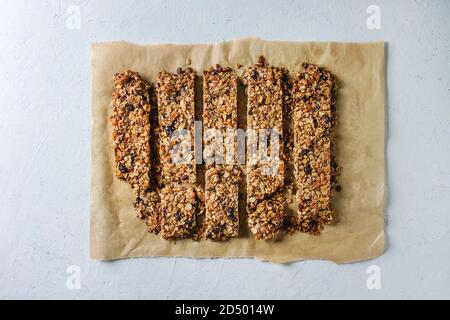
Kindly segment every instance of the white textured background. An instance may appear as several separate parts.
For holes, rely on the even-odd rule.
[[[450,21],[450,1],[276,1],[156,1],[34,1],[2,0],[0,8],[0,298],[450,298]],[[138,259],[109,262],[92,261],[88,258],[89,216],[91,96],[90,43],[121,39],[143,44],[168,42],[187,43],[210,42],[246,37],[255,36],[265,39],[360,41],[383,40],[388,42],[387,95],[387,180],[388,194],[386,206],[387,251],[383,256],[372,261],[343,265],[320,261],[311,261],[279,265],[244,259]],[[372,4],[381,7],[381,30],[370,30],[366,27],[367,7]],[[381,290],[368,290],[366,269],[374,263],[381,268]],[[81,270],[81,290],[69,290],[66,285],[68,265],[78,265]],[[69,5],[78,5],[81,13],[81,29],[69,30],[66,26]]]

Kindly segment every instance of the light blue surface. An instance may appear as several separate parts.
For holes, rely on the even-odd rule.
[[[176,1],[31,1],[3,0],[0,9],[0,254],[0,298],[450,298],[450,26],[450,1]],[[288,265],[276,265],[245,259],[132,259],[106,263],[88,259],[89,216],[91,96],[90,42],[125,40],[138,43],[198,43],[234,39],[248,36],[278,40],[316,40],[361,41],[384,40],[388,43],[387,167],[388,198],[386,211],[388,246],[385,255],[372,261],[343,265],[319,261],[300,262]],[[381,8],[381,30],[370,30],[366,27],[367,7],[373,4]],[[374,263],[381,268],[381,290],[368,290],[366,268]],[[69,265],[79,265],[81,272],[81,290],[69,290],[66,285]],[[69,30],[65,23],[73,16],[66,11],[73,4],[79,6],[81,21],[80,30]]]

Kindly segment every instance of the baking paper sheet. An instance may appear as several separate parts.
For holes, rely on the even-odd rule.
[[[384,247],[384,43],[284,42],[249,38],[212,44],[182,45],[135,45],[124,42],[92,44],[92,144],[90,257],[103,260],[146,256],[219,257],[250,257],[278,263],[284,263],[307,259],[324,259],[342,263],[368,259],[381,255]],[[335,221],[318,236],[301,233],[286,235],[279,241],[255,241],[251,235],[245,234],[226,243],[185,240],[170,242],[147,232],[144,222],[136,218],[133,206],[133,193],[128,184],[114,177],[110,116],[114,74],[128,69],[136,71],[153,83],[158,72],[164,70],[175,72],[179,66],[186,67],[187,58],[191,60],[191,67],[200,75],[203,70],[217,63],[234,67],[239,63],[245,67],[255,63],[261,54],[272,65],[285,67],[294,75],[300,70],[302,62],[316,63],[327,68],[337,76],[338,84],[336,143],[337,161],[342,170],[338,181],[343,190],[335,198]]]

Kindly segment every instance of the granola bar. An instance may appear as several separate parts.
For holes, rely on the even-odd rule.
[[[296,197],[298,206],[298,228],[304,232],[318,233],[322,230],[323,226],[332,222],[333,209],[331,203],[333,183],[335,181],[336,169],[334,163],[332,150],[333,146],[332,137],[335,120],[334,90],[335,80],[331,73],[313,64],[303,63],[303,67],[305,71],[299,74],[292,83],[291,96],[293,106],[294,128],[294,172],[297,185]]]
[[[150,154],[150,125],[149,121],[150,103],[149,93],[150,85],[136,72],[128,71],[116,74],[114,78],[114,88],[112,96],[112,112],[111,121],[113,129],[113,144],[115,160],[114,172],[117,177],[128,182],[137,194],[146,190],[149,186]]]
[[[165,239],[174,239],[187,238],[192,236],[196,223],[196,212],[197,204],[195,191],[193,187],[187,186],[171,185],[163,188],[160,193],[161,201],[161,236]]]
[[[206,169],[205,182],[206,180],[205,191],[206,206],[205,237],[214,240],[227,240],[238,235],[239,225],[238,196],[239,177],[240,173],[239,169],[233,166],[217,166]]]
[[[138,218],[147,220],[146,221],[147,228],[150,233],[158,233],[160,230],[161,222],[160,197],[157,191],[148,191],[142,193],[135,198],[134,207]]]
[[[203,118],[206,136],[210,132],[217,133],[210,135],[217,139],[221,140],[217,146],[205,139],[205,154],[210,157],[215,156],[213,159],[206,158],[205,189],[206,206],[205,223],[205,237],[214,240],[227,240],[238,235],[239,225],[238,196],[240,170],[235,163],[236,140],[233,136],[229,137],[230,130],[233,134],[237,128],[237,77],[230,68],[222,68],[219,64],[204,72],[203,91]],[[221,157],[217,157],[217,151]]]
[[[247,210],[249,227],[256,239],[271,239],[278,235],[282,230],[283,225],[285,200],[283,192],[284,178],[284,164],[282,160],[283,106],[284,84],[285,70],[276,67],[266,66],[263,58],[260,57],[259,62],[245,71],[244,78],[247,85],[247,94],[248,98],[247,109],[247,131],[249,131],[247,169]],[[270,139],[264,149],[262,144],[268,136],[261,140],[261,134],[265,132],[275,133],[275,140]],[[268,159],[262,158],[268,154]]]
[[[165,184],[170,183],[195,183],[196,179],[196,168],[194,154],[194,87],[195,75],[194,71],[190,68],[183,70],[179,67],[176,74],[164,72],[159,73],[156,86],[158,104],[159,136],[159,152],[161,168],[161,183]]]
[[[211,164],[215,165],[220,164],[234,164],[235,160],[236,142],[235,135],[237,127],[237,77],[234,73],[231,68],[223,68],[217,64],[215,68],[211,68],[203,73],[204,78],[203,83],[203,120],[205,132],[204,147],[205,161],[207,165]]]
[[[203,120],[206,128],[212,128],[224,131],[228,129],[237,129],[237,77],[230,67],[222,67],[216,64],[215,68],[211,68],[203,72],[204,79],[203,82],[203,99],[204,105]]]
[[[257,240],[262,239],[271,239],[281,233],[283,229],[285,217],[284,214],[285,200],[283,192],[279,192],[266,199],[257,201],[255,197],[251,197],[247,200],[253,210],[248,210],[248,218],[250,230],[251,230]]]

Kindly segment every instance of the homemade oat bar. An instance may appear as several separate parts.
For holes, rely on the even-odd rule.
[[[239,225],[238,196],[239,182],[240,172],[238,168],[233,166],[215,166],[206,170],[205,179],[205,199],[206,203],[205,226],[205,237],[214,240],[227,240],[238,235]]]
[[[257,240],[262,239],[271,239],[273,238],[282,232],[285,219],[284,210],[286,200],[281,190],[266,199],[258,200],[254,197],[247,198],[248,204],[252,209],[251,210],[247,210],[249,227]]]
[[[129,70],[121,73],[117,73],[114,77],[114,87],[112,97],[112,112],[111,121],[113,129],[112,133],[115,162],[115,175],[120,179],[127,181],[138,195],[149,187],[150,153],[150,125],[149,121],[150,103],[149,92],[150,84],[143,80],[138,73]]]
[[[284,162],[280,161],[278,163],[273,165],[275,166],[277,171],[274,171],[274,174],[270,174],[269,168],[265,166],[254,166],[248,171],[247,176],[247,181],[252,182],[247,184],[247,194],[251,196],[256,198],[257,200],[261,200],[265,198],[269,195],[275,194],[277,192],[284,186]]]
[[[112,96],[112,113],[111,120],[113,128],[113,140],[115,160],[115,173],[117,177],[130,183],[136,196],[134,206],[137,217],[146,221],[149,231],[158,233],[160,225],[159,197],[151,183],[150,170],[152,166],[150,156],[152,152],[150,142],[152,125],[150,120],[153,115],[150,94],[151,85],[144,80],[137,72],[126,71],[115,75],[114,80],[114,88]]]
[[[205,134],[212,132],[210,136],[220,140],[218,146],[205,138],[205,155],[211,157],[206,159],[205,187],[205,237],[214,240],[227,240],[238,235],[239,225],[238,195],[240,171],[235,163],[236,141],[234,135],[237,125],[237,77],[231,68],[222,68],[219,64],[203,73],[204,77],[203,84],[203,118]],[[232,134],[231,139],[228,134],[231,130]],[[216,132],[221,133],[218,137]]]
[[[237,128],[237,76],[230,67],[222,67],[216,64],[215,68],[211,67],[211,68],[203,72],[203,120],[205,128],[213,128],[224,131]]]
[[[160,72],[157,78],[156,88],[158,105],[158,116],[160,132],[159,151],[161,170],[161,183],[165,184],[174,182],[181,183],[195,183],[196,179],[196,166],[194,154],[194,87],[195,75],[194,71],[190,68],[183,70],[179,67],[176,74],[164,72]]]
[[[196,226],[196,213],[197,203],[195,191],[193,187],[187,186],[171,185],[163,188],[160,193],[161,203],[161,236],[165,239],[178,239],[191,237]]]
[[[208,166],[211,162],[213,165],[222,164],[235,164],[236,139],[234,135],[237,129],[237,77],[230,67],[224,68],[217,64],[215,68],[211,68],[203,72],[203,122],[205,134],[204,145],[205,162]]]
[[[134,207],[136,212],[137,217],[141,219],[145,219],[146,221],[147,228],[150,233],[158,233],[160,230],[161,220],[160,201],[160,197],[157,191],[146,191],[137,196],[134,203]]]
[[[260,57],[259,62],[245,71],[244,77],[247,87],[248,102],[247,107],[247,131],[249,132],[247,166],[247,210],[249,227],[256,239],[271,239],[278,235],[282,230],[283,225],[285,200],[283,192],[284,179],[283,146],[282,140],[283,126],[283,110],[285,70],[276,67],[266,66],[263,58]],[[270,143],[266,144],[266,149],[262,148],[261,133],[268,132],[275,133],[275,140],[270,139]],[[269,153],[267,161],[261,157]]]
[[[333,211],[331,204],[333,181],[335,181],[336,167],[334,166],[332,137],[335,120],[334,90],[335,82],[333,75],[329,72],[313,64],[303,63],[303,67],[305,71],[299,74],[292,84],[290,95],[292,100],[294,123],[294,170],[297,187],[296,197],[298,205],[298,228],[303,232],[319,233],[325,224],[331,224]]]

